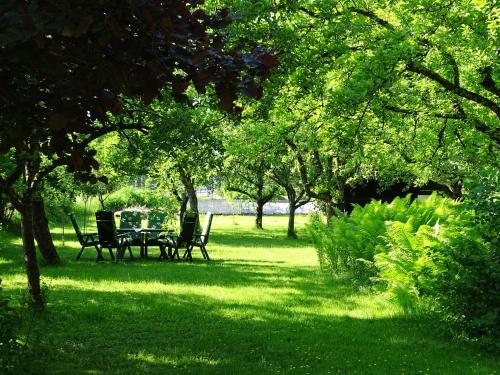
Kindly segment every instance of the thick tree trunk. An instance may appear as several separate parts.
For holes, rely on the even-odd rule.
[[[60,264],[60,258],[55,248],[48,224],[48,220],[46,216],[43,198],[39,197],[33,198],[33,232],[40,251],[44,260],[49,264],[54,265]]]
[[[40,285],[40,276],[36,256],[36,251],[33,227],[33,209],[31,199],[27,198],[24,202],[20,211],[21,216],[22,236],[24,251],[24,257],[25,265],[28,281],[28,291],[35,306],[39,307],[43,307],[44,302],[42,297]]]
[[[191,210],[197,213],[198,213],[198,199],[197,201],[196,191],[194,187],[194,182],[190,175],[185,172],[182,168],[179,168],[179,172],[181,181],[185,189],[187,195],[189,199],[189,205]]]
[[[190,209],[195,212],[198,212],[198,202],[197,198],[196,191],[192,185],[190,185],[190,187],[186,189],[187,195],[188,195],[189,205]]]
[[[259,229],[263,229],[263,212],[264,202],[260,201],[257,201],[256,220],[256,228]]]

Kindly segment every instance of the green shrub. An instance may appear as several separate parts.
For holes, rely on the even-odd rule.
[[[464,186],[467,192],[465,202],[466,207],[474,211],[474,225],[484,239],[492,244],[497,250],[499,245],[500,221],[500,170],[492,167],[482,171],[476,178],[471,178],[465,181]]]
[[[399,222],[407,224],[411,232],[416,232],[421,225],[434,226],[439,220],[444,221],[450,213],[452,202],[433,194],[429,199],[410,202],[410,197],[394,199],[390,204],[383,204],[379,201],[373,201],[363,207],[356,206],[350,215],[342,214],[338,219],[333,221],[330,229],[317,218],[312,219],[308,227],[323,268],[327,268],[336,274],[347,274],[353,276],[362,281],[366,281],[377,273],[374,263],[376,254],[389,252],[385,237],[392,222]]]
[[[433,195],[425,201],[417,200],[410,204],[409,199],[396,199],[390,204],[372,202],[364,207],[356,207],[350,216],[343,215],[328,228],[317,218],[313,218],[309,227],[322,267],[336,274],[346,274],[360,280],[375,282],[399,302],[405,311],[410,311],[421,301],[431,301],[446,322],[459,334],[491,344],[499,343],[500,313],[499,301],[500,289],[500,267],[497,238],[498,232],[498,212],[496,207],[498,196],[495,184],[482,183],[480,196],[474,194],[466,198],[465,203],[459,203]]]
[[[465,333],[467,337],[474,339],[481,338],[483,343],[500,348],[500,263],[497,249],[487,242],[473,226],[474,220],[467,222],[461,220],[447,230],[433,252],[434,263],[442,270],[432,281],[432,288],[428,291],[439,303],[439,308],[444,318],[457,333]]]
[[[141,189],[130,187],[125,187],[111,194],[105,201],[105,208],[114,211],[122,210],[122,209],[130,207],[146,207],[152,209],[169,209],[174,203],[169,198],[158,193],[157,191],[149,189]]]
[[[499,178],[500,174],[498,169],[491,168],[482,172],[477,178],[466,181],[465,188],[467,192],[461,214],[445,228],[440,238],[439,245],[433,250],[434,262],[443,270],[434,281],[433,295],[436,299],[445,318],[457,332],[465,332],[468,338],[479,339],[493,349],[500,350],[500,264],[499,241],[500,226],[499,222],[500,206]]]

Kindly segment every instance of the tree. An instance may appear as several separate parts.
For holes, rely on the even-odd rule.
[[[149,146],[142,150],[148,149],[146,158],[152,161],[150,170],[153,171],[158,168],[158,162],[168,164],[169,169],[165,177],[171,182],[169,186],[177,192],[177,200],[182,203],[185,199],[179,196],[179,191],[172,182],[176,181],[180,182],[192,211],[198,212],[198,202],[196,194],[196,189],[211,180],[222,166],[223,158],[223,150],[220,132],[223,115],[213,107],[211,101],[201,97],[194,92],[189,92],[191,105],[182,103],[174,104],[171,95],[166,89],[161,99],[152,106],[149,116],[150,121],[155,122],[155,127],[145,140]],[[181,217],[185,210],[181,209]]]
[[[242,12],[242,25],[235,36],[239,42],[248,36],[271,44],[278,49],[281,63],[265,91],[273,97],[272,103],[262,114],[261,121],[286,127],[282,134],[296,154],[304,185],[313,197],[323,203],[329,216],[333,214],[333,207],[348,209],[345,193],[358,183],[374,179],[387,186],[398,180],[419,185],[431,180],[453,185],[498,158],[498,86],[499,68],[497,55],[498,27],[494,2],[440,1],[393,1],[350,2],[330,1],[304,3],[283,1],[261,1],[258,6],[236,0],[213,1],[233,6]]]
[[[287,195],[289,207],[289,216],[287,234],[288,238],[296,238],[295,225],[295,213],[297,209],[310,201],[300,177],[295,157],[287,145],[286,141],[287,137],[279,119],[274,122],[269,116],[269,106],[272,101],[269,94],[259,102],[247,106],[242,115],[240,127],[244,133],[244,137],[235,140],[238,144],[235,152],[245,153],[247,157],[260,161],[268,167],[267,176],[275,185],[281,188]]]
[[[263,229],[263,209],[264,205],[276,197],[279,190],[277,186],[270,177],[271,165],[267,154],[260,153],[261,149],[257,143],[260,138],[251,132],[259,131],[259,127],[250,122],[240,124],[238,128],[229,129],[225,138],[226,157],[222,176],[222,184],[226,190],[238,193],[249,198],[256,203],[256,229]]]
[[[148,104],[165,84],[173,88],[174,97],[185,100],[184,92],[191,83],[201,92],[206,92],[207,86],[212,85],[221,107],[229,111],[234,110],[234,102],[240,90],[256,98],[261,95],[261,81],[268,76],[269,69],[277,63],[275,58],[256,47],[244,55],[237,49],[230,50],[225,47],[224,35],[218,31],[230,22],[229,11],[223,10],[214,15],[206,14],[201,7],[202,1],[192,1],[189,6],[184,1],[176,0],[166,3],[160,0],[124,2],[120,1],[88,2],[83,0],[68,2],[53,1],[41,3],[34,1],[23,2],[8,0],[0,4],[0,97],[1,101],[0,122],[0,154],[13,152],[16,163],[0,180],[2,190],[21,214],[22,232],[29,292],[36,305],[42,305],[33,234],[33,198],[44,178],[58,166],[66,166],[78,179],[94,182],[98,179],[92,174],[99,167],[93,150],[88,146],[92,141],[109,132],[125,128],[144,129],[141,117],[134,114],[133,107],[125,104],[126,97],[138,97]],[[109,121],[108,112],[123,113],[119,121]],[[20,179],[23,186],[21,190],[13,188]]]
[[[271,179],[286,192],[289,206],[289,215],[287,231],[287,237],[292,238],[298,238],[295,229],[295,214],[297,209],[310,202],[310,199],[303,184],[302,185],[294,157],[284,146],[283,153],[276,153],[277,159],[271,166]]]

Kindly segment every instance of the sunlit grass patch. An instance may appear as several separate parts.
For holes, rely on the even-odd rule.
[[[200,252],[195,251],[193,263],[156,261],[157,249],[151,249],[152,259],[128,261],[116,264],[109,261],[95,263],[95,251],[87,249],[79,262],[74,260],[79,248],[73,233],[65,228],[65,247],[56,242],[64,264],[57,267],[41,266],[42,281],[46,287],[48,304],[45,318],[36,320],[34,331],[46,350],[43,360],[51,374],[232,374],[425,373],[494,373],[498,367],[497,358],[476,352],[473,348],[454,343],[439,335],[434,322],[425,317],[405,317],[399,309],[383,296],[355,286],[348,280],[334,279],[320,272],[317,257],[304,231],[305,216],[299,218],[299,240],[286,240],[286,216],[264,217],[265,231],[253,230],[253,217],[215,216],[209,246],[211,262],[202,261]],[[16,236],[0,233],[0,269],[6,292],[16,297],[26,289],[26,277],[23,270],[22,250]]]

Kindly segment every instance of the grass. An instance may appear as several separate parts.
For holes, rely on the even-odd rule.
[[[52,228],[63,263],[60,267],[42,267],[42,278],[47,287],[47,311],[33,323],[44,357],[38,370],[53,374],[134,374],[141,373],[164,374],[363,374],[494,374],[500,366],[498,358],[480,352],[473,347],[451,341],[440,333],[436,323],[425,317],[406,317],[390,301],[319,272],[316,253],[309,243],[304,229],[305,217],[298,217],[299,240],[285,240],[286,217],[265,217],[265,231],[252,230],[253,218],[241,216],[215,216],[208,250],[213,260],[204,263],[198,250],[194,254],[195,262],[158,262],[154,259],[129,261],[119,264],[94,262],[95,252],[87,248],[80,262],[75,262],[77,243],[66,227],[65,246],[61,245],[61,228]],[[22,252],[19,237],[0,231],[0,270],[6,291],[14,295],[24,290],[26,281],[22,263]]]

